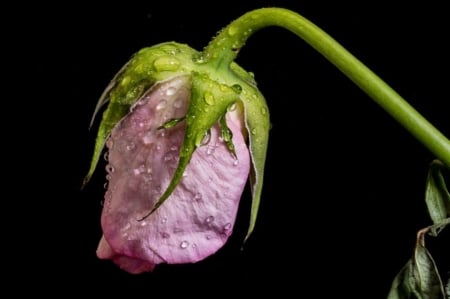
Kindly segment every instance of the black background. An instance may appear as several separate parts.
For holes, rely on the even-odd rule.
[[[25,160],[25,168],[14,170],[13,177],[29,183],[14,190],[20,194],[19,207],[31,215],[16,221],[27,226],[15,238],[26,245],[20,246],[15,275],[37,292],[60,294],[128,294],[128,298],[179,294],[194,297],[209,297],[228,293],[236,295],[274,291],[277,298],[294,297],[325,298],[339,296],[350,298],[385,298],[394,277],[411,255],[417,230],[430,224],[424,201],[425,178],[433,155],[325,59],[292,33],[280,28],[266,28],[251,37],[235,61],[253,73],[270,107],[272,124],[263,195],[256,230],[242,251],[241,246],[246,231],[251,196],[248,189],[244,192],[234,233],[227,244],[216,254],[199,263],[190,265],[160,265],[152,273],[133,275],[123,272],[110,262],[97,259],[95,253],[101,231],[99,222],[105,172],[100,165],[86,189],[80,190],[82,180],[87,171],[95,137],[95,128],[89,132],[88,127],[97,100],[109,81],[133,53],[144,47],[167,41],[186,43],[199,50],[225,25],[249,10],[269,6],[285,7],[298,12],[326,31],[388,83],[446,136],[450,136],[448,101],[448,21],[443,3],[399,1],[294,1],[275,1],[172,1],[120,2],[104,6],[66,2],[52,5],[38,4],[21,6],[12,26],[20,24],[21,31],[13,35],[20,46],[17,51],[25,65],[13,79],[21,86],[14,90],[20,106],[34,117],[18,117],[26,127]],[[440,244],[435,250],[444,262],[449,262]]]

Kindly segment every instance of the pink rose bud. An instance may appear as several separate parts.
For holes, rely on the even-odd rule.
[[[253,195],[253,206],[248,235],[253,228],[259,201],[269,125],[267,109],[264,99],[255,87],[252,77],[234,63],[227,69],[228,75],[199,62],[199,53],[184,45],[167,43],[141,50],[122,68],[106,89],[97,106],[96,112],[108,101],[98,133],[94,155],[86,181],[90,178],[106,145],[107,164],[106,168],[108,185],[101,217],[102,236],[97,249],[97,256],[101,259],[110,259],[125,271],[135,274],[153,270],[156,265],[164,263],[171,264],[192,263],[205,259],[223,247],[233,230],[241,196],[249,178]]]

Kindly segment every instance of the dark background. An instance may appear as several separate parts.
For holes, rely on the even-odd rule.
[[[89,132],[88,127],[97,100],[109,81],[133,53],[144,47],[167,41],[186,43],[199,50],[225,25],[249,10],[269,6],[285,7],[298,12],[326,31],[388,83],[443,133],[450,137],[448,101],[448,20],[443,3],[432,2],[388,1],[295,1],[182,1],[148,1],[139,4],[128,1],[102,6],[76,3],[23,5],[14,21],[23,29],[14,35],[20,47],[17,51],[25,65],[14,78],[20,87],[14,90],[21,100],[19,109],[26,109],[33,117],[23,117],[27,133],[25,171],[15,170],[13,177],[30,182],[15,190],[24,196],[18,204],[30,214],[22,233],[13,236],[26,244],[14,252],[19,254],[15,274],[36,292],[55,293],[64,297],[70,294],[118,294],[123,291],[131,298],[178,294],[195,297],[207,297],[229,293],[237,295],[274,291],[278,297],[310,297],[385,298],[393,278],[411,255],[417,230],[430,224],[424,201],[425,180],[429,164],[434,156],[325,59],[292,33],[280,28],[267,28],[252,36],[237,58],[239,65],[253,72],[270,108],[272,124],[263,195],[256,230],[241,252],[242,241],[247,228],[250,197],[248,187],[243,196],[234,233],[223,249],[200,263],[189,265],[160,265],[154,272],[137,276],[125,273],[110,262],[97,259],[95,253],[101,231],[99,223],[105,173],[101,164],[86,189],[80,190],[82,180],[88,169],[97,127]],[[449,262],[440,243],[434,250],[443,262]]]

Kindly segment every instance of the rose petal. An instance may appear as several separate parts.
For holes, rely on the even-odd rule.
[[[144,220],[139,220],[148,213],[168,186],[178,162],[179,150],[184,138],[185,126],[184,122],[168,129],[157,129],[170,119],[185,117],[188,107],[190,94],[189,77],[178,77],[157,85],[134,106],[132,110],[113,130],[107,144],[109,151],[109,163],[107,170],[110,179],[101,219],[104,237],[100,242],[97,254],[99,258],[112,259],[122,268],[131,273],[151,271],[156,264],[165,263],[173,264],[197,262],[211,255],[223,246],[232,232],[240,199],[248,177],[250,166],[250,155],[242,131],[242,117],[236,112],[227,112],[227,124],[232,131],[237,160],[229,151],[220,137],[220,129],[215,125],[211,130],[210,138],[205,138],[205,144],[196,149],[188,165],[181,181],[172,194],[155,212]]]

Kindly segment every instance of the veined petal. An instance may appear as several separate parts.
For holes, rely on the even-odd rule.
[[[249,175],[250,165],[250,155],[243,133],[243,117],[238,110],[226,114],[228,127],[232,131],[236,158],[229,150],[221,138],[221,131],[218,123],[212,127],[203,144],[195,150],[180,182],[169,197],[153,214],[141,220],[151,210],[169,184],[177,166],[186,128],[184,121],[168,129],[158,129],[162,125],[172,119],[182,118],[186,115],[190,99],[190,77],[180,76],[157,84],[134,105],[131,112],[114,127],[106,144],[109,151],[109,163],[107,167],[109,182],[104,204],[101,221],[104,236],[100,242],[97,251],[98,258],[111,259],[129,273],[138,273],[152,270],[157,263],[190,263],[199,261],[213,254],[223,246],[232,232],[241,196]]]

